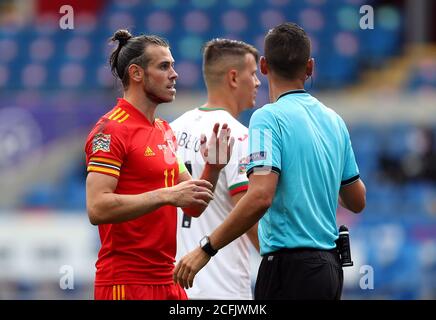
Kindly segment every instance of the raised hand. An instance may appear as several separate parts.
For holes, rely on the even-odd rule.
[[[209,142],[204,134],[201,135],[200,146],[200,150],[204,160],[206,164],[211,165],[215,168],[219,170],[225,167],[229,161],[232,153],[233,146],[235,141],[233,137],[230,136],[231,130],[225,122],[222,126],[220,131],[219,128],[219,123],[215,123]]]

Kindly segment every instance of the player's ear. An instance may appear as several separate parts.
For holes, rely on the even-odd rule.
[[[144,74],[144,70],[142,68],[135,64],[131,64],[128,68],[129,77],[134,81],[137,82],[141,82],[143,78]]]
[[[230,69],[227,73],[227,79],[230,87],[232,88],[236,88],[237,86],[237,81],[238,71],[235,69]]]
[[[306,68],[306,76],[308,77],[312,76],[314,69],[314,58],[310,58],[307,63]]]
[[[268,73],[268,68],[266,59],[263,55],[262,57],[261,55],[259,63],[260,67],[260,70],[263,75],[267,75]]]

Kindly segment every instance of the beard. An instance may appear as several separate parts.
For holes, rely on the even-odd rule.
[[[168,97],[163,94],[159,94],[158,90],[147,84],[146,80],[144,78],[143,85],[143,90],[146,97],[152,101],[157,104],[172,102],[174,100],[174,96]]]

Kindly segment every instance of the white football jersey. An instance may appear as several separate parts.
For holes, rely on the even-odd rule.
[[[177,154],[183,160],[194,179],[200,178],[204,167],[204,162],[200,150],[200,139],[202,132],[209,140],[211,135],[214,124],[218,122],[221,125],[227,123],[235,140],[231,158],[229,162],[220,174],[214,194],[214,200],[210,202],[207,208],[199,218],[191,218],[183,214],[182,210],[178,208],[177,249],[177,260],[199,246],[200,239],[206,235],[210,235],[215,228],[221,224],[233,208],[231,196],[239,192],[247,190],[248,182],[246,175],[246,169],[248,150],[248,129],[238,121],[228,112],[223,109],[198,108],[185,113],[170,124],[177,138],[178,145]],[[187,290],[188,298],[193,299],[252,299],[249,253],[250,242],[247,236],[243,235],[219,251],[212,259],[195,277],[193,287]]]

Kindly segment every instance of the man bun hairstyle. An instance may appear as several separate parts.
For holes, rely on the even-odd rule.
[[[310,41],[304,29],[295,23],[285,22],[269,30],[265,38],[265,47],[264,52],[267,63],[270,69],[276,74],[285,79],[294,79],[304,72],[311,53]]]
[[[155,35],[142,35],[134,37],[128,30],[120,29],[114,33],[114,35],[109,39],[114,42],[118,41],[118,47],[111,53],[109,61],[112,73],[114,76],[122,81],[124,88],[127,88],[129,83],[128,68],[131,64],[136,64],[146,69],[150,58],[146,56],[145,52],[148,45],[155,45],[169,48],[168,42],[164,39]]]
[[[129,31],[124,29],[119,29],[121,30],[117,30],[111,39],[113,41],[119,41],[119,43],[120,47],[121,47],[127,43],[130,38],[131,40],[132,36]]]

